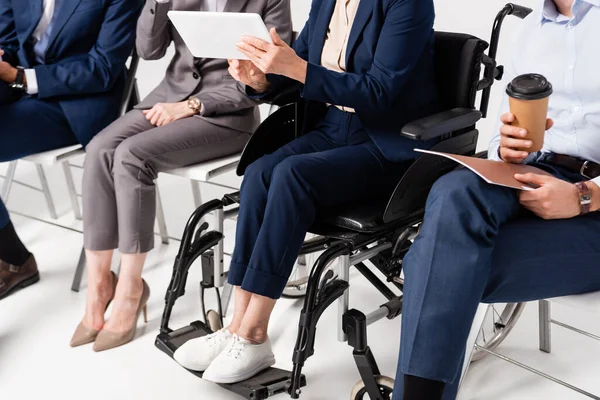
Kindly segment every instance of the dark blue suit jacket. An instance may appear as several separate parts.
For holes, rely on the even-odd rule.
[[[134,46],[136,22],[143,4],[141,0],[65,0],[56,17],[44,65],[39,65],[34,58],[31,36],[40,19],[43,9],[43,0],[0,0],[0,47],[22,66],[35,69],[39,88],[38,98],[57,100],[81,144],[86,145],[93,136],[117,118],[125,79],[125,63]]]
[[[435,16],[433,0],[361,0],[350,34],[346,58],[346,74],[328,70],[321,65],[321,55],[336,0],[313,0],[308,21],[294,45],[295,52],[308,62],[306,82],[302,89],[302,96],[308,100],[345,106],[354,108],[368,133],[386,158],[392,162],[416,158],[414,147],[429,148],[433,143],[419,142],[401,137],[400,132],[403,124],[439,111],[434,76],[434,36],[433,25]],[[270,75],[273,95],[294,82],[286,78]]]

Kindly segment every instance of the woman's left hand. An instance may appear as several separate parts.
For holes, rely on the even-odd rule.
[[[265,74],[276,74],[285,76],[305,84],[307,66],[307,62],[298,56],[293,49],[282,40],[277,33],[275,28],[271,28],[270,33],[273,44],[271,44],[254,37],[244,36],[241,41],[237,45],[239,50],[250,59],[251,62]]]
[[[184,101],[176,103],[158,103],[148,110],[142,110],[147,120],[153,125],[158,127],[166,125],[177,120],[189,117],[195,115],[194,111],[188,107],[187,101]]]

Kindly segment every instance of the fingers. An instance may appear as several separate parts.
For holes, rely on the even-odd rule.
[[[501,148],[500,151],[501,159],[509,163],[519,164],[523,162],[529,155],[529,153],[517,150],[510,149],[506,148]]]
[[[510,124],[515,121],[515,117],[512,113],[508,112],[510,113],[506,113],[501,116],[501,122],[503,122],[505,124]]]
[[[264,73],[266,73],[266,72],[263,65],[262,60],[253,53],[242,48],[238,48],[245,56],[249,58],[253,65]]]
[[[284,46],[287,45],[280,37],[277,32],[275,27],[272,27],[269,32],[274,45],[280,46]]]
[[[546,125],[546,130],[550,130],[554,125],[554,121],[553,120],[549,118],[548,120],[547,118]]]
[[[514,149],[530,148],[533,144],[534,143],[530,140],[516,139],[512,137],[506,136],[501,136],[500,141],[500,145],[507,148]]]
[[[514,178],[523,183],[528,184],[532,184],[536,186],[542,186],[550,180],[550,177],[545,175],[541,175],[532,173],[528,173],[526,174],[516,174],[515,173]]]
[[[264,52],[268,51],[269,45],[269,43],[255,37],[249,36],[243,36],[241,42],[237,44],[243,44],[247,46],[256,48],[257,49]]]
[[[3,56],[4,54],[4,49],[3,51],[0,47],[0,56]]]
[[[156,112],[156,111],[153,106],[153,108],[148,110],[143,110],[145,117],[148,121],[151,121],[152,118]]]
[[[154,113],[150,119],[150,123],[153,125],[157,126],[157,124],[162,114],[163,113],[157,112]]]

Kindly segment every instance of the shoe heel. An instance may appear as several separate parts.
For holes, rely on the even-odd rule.
[[[148,306],[144,305],[143,310],[143,314],[144,322],[146,323],[148,322],[147,315],[147,307]]]

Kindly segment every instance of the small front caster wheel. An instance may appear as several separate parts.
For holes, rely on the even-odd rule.
[[[206,317],[206,321],[212,332],[216,332],[221,329],[223,328],[219,314],[215,311],[213,310],[209,310]]]
[[[384,376],[375,376],[376,381],[379,386],[380,394],[381,392],[381,398],[387,400],[391,399],[393,391],[394,385],[394,379]],[[363,381],[358,381],[354,387],[351,393],[350,400],[365,400],[369,398],[366,388]]]

